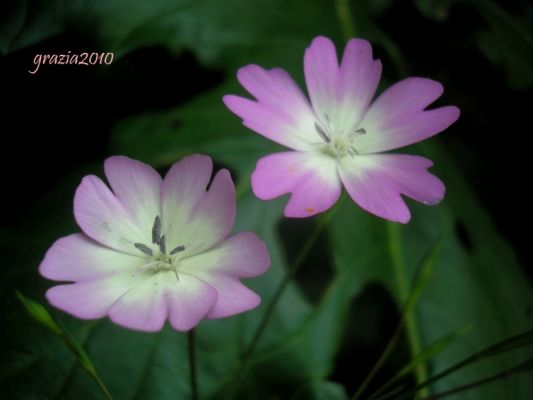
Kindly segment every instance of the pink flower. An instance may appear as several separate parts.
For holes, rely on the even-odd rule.
[[[279,68],[266,70],[256,65],[248,65],[238,71],[238,80],[256,101],[232,95],[225,95],[223,101],[229,109],[243,119],[244,125],[264,136],[293,150],[270,155],[260,159],[252,176],[252,186],[256,196],[266,201],[287,193],[292,193],[284,212],[287,217],[307,217],[327,210],[338,200],[343,185],[356,203],[365,210],[386,219],[406,223],[410,218],[410,213],[401,196],[405,195],[425,204],[434,205],[442,200],[445,190],[443,183],[426,170],[433,164],[430,160],[417,156],[380,153],[415,143],[441,132],[458,119],[459,109],[452,105],[426,111],[427,106],[441,96],[443,88],[439,82],[424,78],[408,78],[393,85],[372,102],[381,74],[381,62],[373,59],[371,46],[366,40],[352,39],[348,42],[339,67],[334,43],[324,37],[316,37],[306,51],[304,59],[304,69],[310,102],[287,73]]]
[[[46,278],[74,283],[52,287],[45,295],[51,304],[79,318],[92,319],[108,316],[115,323],[131,329],[146,331],[159,331],[168,318],[174,329],[186,331],[194,327],[204,318],[214,319],[233,315],[256,307],[260,302],[260,298],[240,282],[240,278],[254,277],[265,272],[271,263],[265,245],[254,233],[246,232],[227,237],[235,223],[236,209],[235,189],[228,170],[219,170],[206,192],[212,173],[212,162],[208,156],[192,155],[174,164],[164,179],[148,165],[122,156],[111,157],[105,161],[105,173],[113,192],[97,176],[86,176],[77,189],[74,200],[74,212],[76,220],[83,232],[58,239],[48,251],[40,267],[40,273]]]

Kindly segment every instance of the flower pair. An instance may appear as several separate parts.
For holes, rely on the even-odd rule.
[[[85,177],[75,193],[74,214],[83,233],[59,239],[50,249],[40,267],[41,274],[50,279],[75,283],[53,287],[47,293],[48,300],[55,306],[81,318],[91,319],[108,316],[116,323],[135,330],[154,331],[161,329],[166,320],[177,330],[190,330],[203,318],[221,318],[252,309],[260,303],[259,297],[241,283],[239,279],[257,276],[265,272],[270,263],[266,247],[254,233],[242,233],[228,237],[235,221],[236,206],[234,185],[227,170],[218,171],[211,184],[212,162],[207,156],[194,155],[177,162],[163,179],[149,166],[125,157],[112,157],[105,162],[105,172],[112,191],[96,176]],[[453,106],[424,109],[442,94],[442,85],[429,79],[410,78],[393,85],[372,102],[381,74],[381,63],[373,59],[371,45],[364,40],[350,39],[339,66],[333,42],[318,36],[305,53],[304,68],[311,103],[286,72],[280,69],[266,70],[252,64],[238,71],[238,80],[258,100],[254,101],[232,95],[224,96],[224,103],[241,118],[247,127],[293,150],[266,156],[260,160],[252,176],[252,187],[257,197],[267,200],[291,192],[285,211],[287,217],[306,217],[325,211],[337,201],[344,186],[354,201],[367,211],[390,220],[406,223],[411,216],[401,194],[427,204],[436,204],[444,197],[444,184],[426,170],[433,164],[429,160],[416,156],[380,153],[420,141],[445,129],[459,117],[459,110]]]

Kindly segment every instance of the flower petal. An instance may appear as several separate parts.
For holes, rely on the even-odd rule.
[[[237,76],[239,81],[247,91],[258,100],[254,101],[233,95],[224,96],[223,101],[230,110],[242,118],[245,126],[282,145],[299,150],[309,149],[309,144],[317,139],[314,126],[315,120],[310,104],[303,93],[287,72],[278,68],[267,70],[255,65],[248,65],[239,70]]]
[[[150,232],[141,231],[124,206],[113,194],[100,178],[91,175],[84,177],[75,194],[74,203],[74,214],[78,224],[86,235],[104,245],[134,255],[140,254],[133,244],[138,243],[151,244]]]
[[[361,207],[369,212],[386,219],[403,223],[407,223],[410,218],[410,212],[401,196],[402,194],[428,205],[434,205],[441,201],[444,196],[445,188],[442,182],[426,170],[433,165],[431,161],[422,157],[399,154],[385,154],[383,155],[368,155],[351,158],[347,157],[343,158],[340,169],[341,179],[353,200]]]
[[[264,273],[270,265],[270,258],[266,246],[254,233],[244,232],[232,236],[209,251],[181,261],[180,270],[206,282],[216,290],[218,294],[217,302],[209,314],[208,318],[218,318],[240,313],[256,307],[260,302],[259,296],[239,282],[238,278],[257,276]]]
[[[173,280],[174,285],[178,283],[173,273],[169,272],[158,272],[154,274],[148,272],[140,283],[123,294],[113,304],[107,313],[110,319],[117,324],[127,328],[141,331],[152,332],[161,330],[168,316],[168,310],[167,301],[165,296],[167,292],[167,285]]]
[[[327,120],[335,120],[336,111],[338,103],[337,86],[339,79],[339,68],[335,46],[331,40],[325,37],[319,36],[313,40],[310,46],[306,49],[304,57],[304,71],[308,91],[315,113],[323,125],[327,125]]]
[[[282,152],[270,155],[260,159],[252,176],[252,186],[255,194],[259,199],[269,200],[291,192],[291,197],[285,209],[285,216],[290,217],[308,217],[329,209],[339,198],[341,190],[341,186],[337,171],[335,160],[329,156],[319,153]]]
[[[217,301],[217,291],[206,283],[200,280],[186,274],[179,274],[179,282],[176,281],[175,277],[168,277],[165,295],[169,312],[169,317],[171,325],[176,329],[182,331],[190,330],[198,324],[200,320],[206,317]]]
[[[265,244],[258,238],[256,234],[249,232],[243,232],[234,235],[228,238],[210,250],[199,255],[181,260],[180,269],[181,270],[191,275],[202,274],[203,281],[205,275],[214,272],[237,278],[254,277],[263,274],[268,268],[270,264],[270,258]]]
[[[115,156],[107,159],[104,164],[106,176],[114,193],[117,198],[124,206],[126,210],[137,223],[139,227],[142,231],[150,232],[154,224],[155,217],[160,215],[160,194],[162,179],[160,175],[150,166],[138,161],[122,156]]]
[[[377,100],[371,105],[359,126],[365,129],[366,134],[357,137],[355,144],[359,153],[376,153],[398,148],[423,140],[444,130],[459,118],[460,110],[454,106],[447,106],[425,111],[425,108],[442,95],[443,89],[441,84],[433,80],[422,78],[409,78],[395,84],[381,94]]]
[[[338,121],[339,126],[355,128],[356,124],[360,121],[374,95],[380,80],[382,67],[380,60],[374,60],[372,54],[372,47],[368,41],[360,39],[350,39],[345,49],[340,67],[339,79],[337,83],[337,93],[339,100],[338,108],[335,112],[335,121]]]
[[[243,284],[237,279],[217,274],[211,274],[208,283],[215,288],[218,294],[218,298],[214,306],[210,311],[206,318],[212,319],[216,319],[235,315],[256,308],[261,302],[261,298],[254,292]]]
[[[179,274],[179,282],[172,271],[153,273],[151,270],[132,274],[121,274],[95,281],[55,286],[48,290],[46,296],[51,304],[81,319],[96,319],[108,315],[113,322],[127,328],[148,332],[157,331],[163,327],[165,320],[169,317],[171,323],[177,330],[188,330],[195,326],[201,319],[206,317],[216,301],[217,295],[216,290],[200,280],[185,274]]]
[[[147,279],[149,272],[141,272],[137,273],[129,273],[117,274],[97,280],[64,285],[54,286],[47,291],[46,296],[49,302],[56,307],[77,317],[83,319],[94,319],[104,317],[110,308],[122,295]]]
[[[82,282],[100,279],[107,276],[126,271],[133,271],[141,267],[146,262],[143,258],[116,251],[101,245],[82,234],[73,234],[57,240],[48,251],[39,268],[40,275],[53,280]]]
[[[207,192],[206,190],[212,171],[212,163],[210,157],[199,155],[195,155],[186,158],[173,165],[163,181],[162,204],[162,223],[169,251],[178,246],[186,246],[181,256],[188,257],[210,248],[228,235],[234,225],[236,212],[236,202],[234,185],[228,170],[222,170],[217,173]]]

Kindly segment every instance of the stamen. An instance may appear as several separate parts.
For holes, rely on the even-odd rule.
[[[354,147],[350,147],[348,150],[348,152],[353,158],[354,156],[359,154],[355,148]]]
[[[177,280],[179,283],[179,277],[176,269],[174,269],[174,272]]]
[[[316,131],[319,135],[325,142],[329,144],[331,141],[322,128],[316,121],[315,123],[315,127]]]
[[[158,246],[161,239],[161,221],[159,216],[158,214],[155,218],[154,224],[152,230],[152,240],[153,244],[158,244]]]
[[[151,268],[156,267],[160,264],[160,261],[153,261],[146,264],[139,268],[140,269],[136,272],[143,272]],[[137,273],[133,274],[136,275],[136,274]]]
[[[141,243],[134,243],[134,247],[135,247],[145,254],[151,256],[153,256],[153,253],[151,249],[147,246]]]
[[[177,253],[185,250],[185,246],[181,245],[176,247],[170,252],[170,256],[171,255],[177,254]]]
[[[166,254],[166,242],[165,235],[162,235],[159,242],[159,246],[161,253]]]

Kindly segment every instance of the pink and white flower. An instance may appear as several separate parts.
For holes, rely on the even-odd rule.
[[[76,220],[83,232],[58,239],[48,251],[40,267],[40,273],[48,279],[73,282],[53,287],[45,294],[51,304],[79,318],[94,319],[106,316],[119,325],[140,331],[156,331],[161,329],[167,319],[175,329],[185,331],[194,327],[204,318],[212,319],[230,316],[256,307],[260,302],[259,296],[242,284],[238,279],[257,276],[265,272],[271,263],[265,245],[255,234],[248,232],[228,236],[235,222],[236,208],[235,189],[228,170],[220,170],[209,185],[213,167],[210,157],[194,154],[174,164],[163,180],[153,168],[143,163],[118,155],[105,161],[105,173],[112,190],[97,176],[86,176],[77,189],[74,200],[74,212]]]
[[[316,37],[305,53],[304,70],[310,102],[288,74],[280,68],[267,70],[253,64],[239,69],[237,76],[240,82],[256,101],[233,95],[224,96],[224,104],[242,119],[244,125],[273,141],[288,147],[291,151],[273,154],[260,159],[252,176],[252,186],[256,196],[266,201],[287,193],[292,193],[284,212],[287,217],[307,217],[327,210],[339,199],[343,185],[356,203],[364,209],[383,218],[404,223],[409,221],[410,213],[401,195],[405,195],[425,204],[433,205],[441,201],[445,192],[444,184],[427,170],[433,162],[423,157],[400,154],[379,154],[421,141],[442,131],[458,119],[460,111],[454,105],[425,110],[444,92],[441,83],[425,78],[408,78],[393,85],[372,102],[381,74],[381,62],[373,59],[371,45],[365,40],[351,39],[346,46],[342,60],[339,66],[334,44],[326,37]]]

